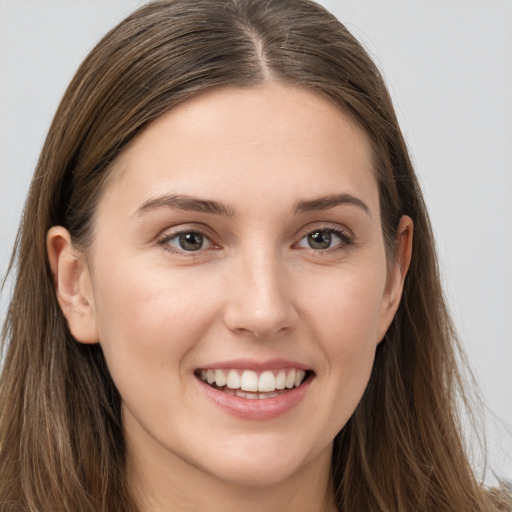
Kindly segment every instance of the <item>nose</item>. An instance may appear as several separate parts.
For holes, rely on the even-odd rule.
[[[269,338],[291,331],[295,328],[299,317],[296,309],[293,304],[293,290],[282,264],[275,255],[265,251],[258,254],[253,252],[245,257],[241,257],[231,269],[228,279],[228,287],[224,318],[225,325],[232,331],[239,335],[245,335],[260,338]]]

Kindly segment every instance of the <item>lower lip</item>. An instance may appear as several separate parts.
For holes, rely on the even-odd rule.
[[[213,388],[199,379],[195,378],[200,388],[213,402],[230,414],[248,420],[269,420],[278,417],[299,404],[306,394],[313,379],[314,378],[310,377],[298,387],[276,397],[264,399],[247,399],[226,393],[217,389]]]

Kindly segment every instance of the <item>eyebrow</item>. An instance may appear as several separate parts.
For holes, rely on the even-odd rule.
[[[348,193],[344,193],[340,194],[330,195],[308,200],[302,200],[297,202],[294,208],[294,212],[297,213],[326,210],[337,206],[346,204],[355,206],[361,209],[371,217],[371,213],[369,207],[360,199]]]
[[[136,211],[136,215],[140,216],[153,210],[164,208],[178,209],[185,211],[192,211],[222,216],[235,217],[235,208],[217,201],[199,198],[194,196],[173,194],[166,194],[148,200],[141,205]],[[337,206],[346,204],[355,206],[361,209],[366,213],[371,216],[370,210],[366,204],[360,199],[348,193],[330,195],[308,200],[301,200],[294,204],[294,214],[326,210]]]
[[[163,208],[172,208],[187,211],[194,211],[198,212],[231,217],[235,215],[233,208],[228,205],[212,200],[198,198],[193,196],[185,195],[167,194],[150,199],[142,204],[136,211],[136,215],[141,215],[153,210]]]

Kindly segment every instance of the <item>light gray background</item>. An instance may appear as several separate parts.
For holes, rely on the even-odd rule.
[[[363,43],[384,71],[425,192],[438,242],[446,293],[467,353],[475,371],[485,400],[494,415],[487,413],[486,423],[490,465],[502,475],[512,479],[512,183],[512,0],[434,0],[411,2],[395,0],[326,0],[321,2],[337,15]],[[134,0],[0,0],[0,278],[4,275],[30,178],[51,119],[65,88],[82,59],[105,32],[144,1]],[[0,298],[0,318],[4,318],[9,292],[9,285]]]

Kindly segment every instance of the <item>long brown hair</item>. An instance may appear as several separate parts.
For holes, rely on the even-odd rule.
[[[91,239],[91,222],[104,184],[117,157],[135,136],[160,114],[204,90],[226,86],[253,87],[271,79],[308,88],[330,99],[362,127],[373,145],[376,177],[379,184],[383,231],[390,258],[399,218],[408,214],[415,223],[413,258],[398,313],[378,350],[370,383],[355,413],[333,442],[332,474],[339,511],[498,511],[498,498],[493,499],[476,481],[464,450],[457,414],[457,400],[465,395],[457,363],[458,346],[442,295],[432,233],[424,203],[383,78],[364,50],[340,22],[320,6],[308,0],[173,0],[150,3],[136,11],[104,37],[82,64],[68,88],[54,118],[36,168],[10,269],[16,272],[15,287],[3,331],[5,359],[0,385],[0,507],[10,511],[135,512],[125,480],[125,453],[119,395],[111,379],[100,346],[79,344],[72,338],[57,302],[52,275],[46,257],[46,233],[52,225],[66,226],[76,244],[86,249]]]

